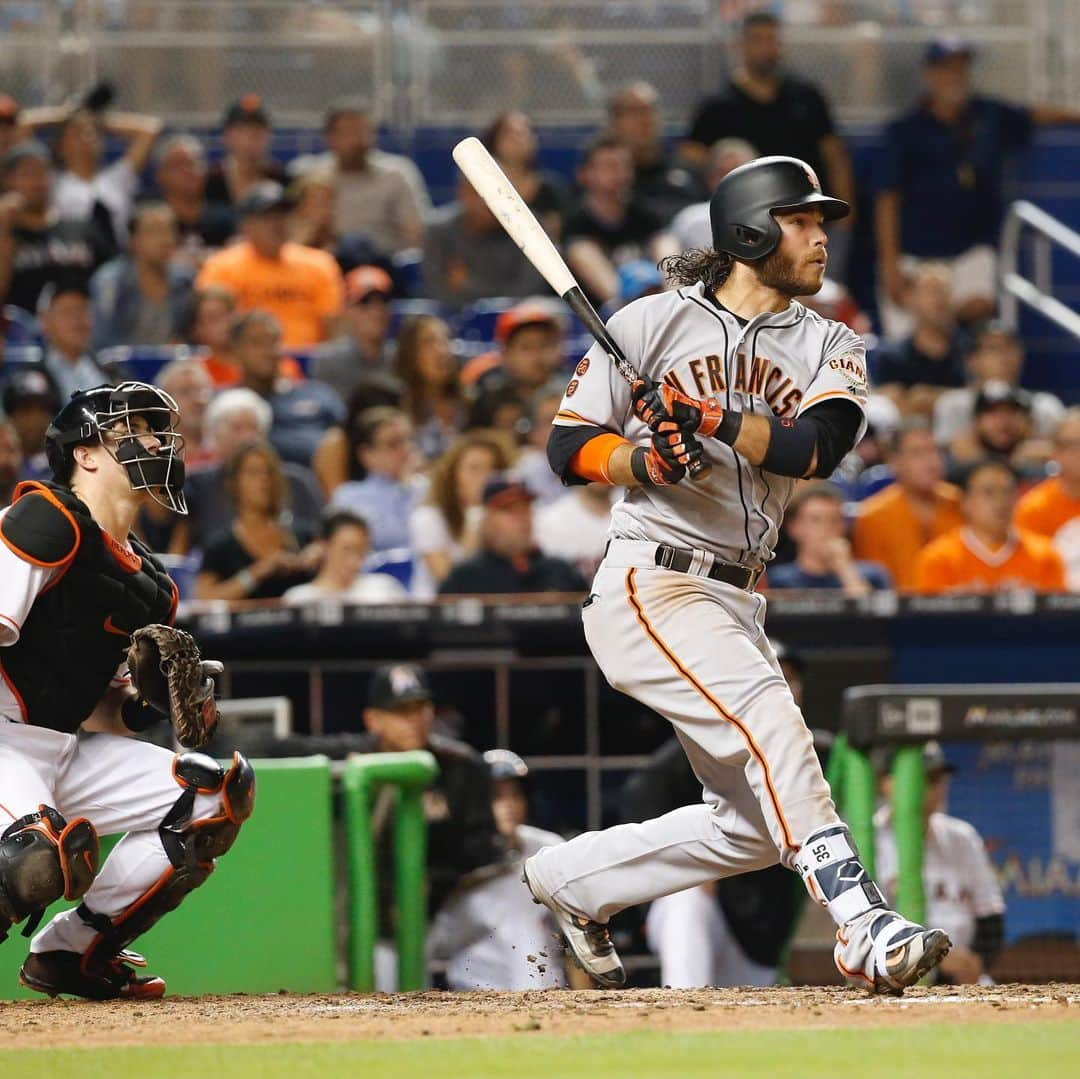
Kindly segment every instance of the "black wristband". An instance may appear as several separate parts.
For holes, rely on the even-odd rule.
[[[121,706],[121,717],[124,724],[131,732],[140,733],[168,717],[143,698],[139,697],[128,697]]]
[[[719,441],[728,445],[733,445],[739,435],[743,421],[743,412],[726,409],[720,422],[712,437]]]
[[[652,486],[652,481],[649,474],[646,462],[648,451],[641,447],[636,447],[632,453],[630,463],[632,472],[635,478],[644,486]]]

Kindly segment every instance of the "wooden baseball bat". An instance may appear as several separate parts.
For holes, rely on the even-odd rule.
[[[627,358],[582,290],[552,241],[497,163],[478,138],[469,137],[460,141],[453,149],[453,159],[504,229],[520,248],[525,256],[552,288],[575,313],[603,349],[622,378],[629,384],[639,381],[641,376]],[[701,481],[709,474],[712,465],[700,456],[688,468],[692,480]]]

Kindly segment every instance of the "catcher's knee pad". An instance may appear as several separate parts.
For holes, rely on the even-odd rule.
[[[867,911],[886,906],[884,898],[862,864],[851,833],[844,824],[836,824],[816,830],[804,841],[793,861],[794,867],[799,874],[812,898],[827,909],[837,925],[843,925]]]
[[[201,885],[213,871],[216,858],[230,849],[243,822],[252,814],[255,794],[255,775],[246,759],[238,751],[227,769],[206,755],[187,751],[174,758],[173,775],[183,791],[158,831],[171,866],[147,892],[115,920],[97,913],[82,904],[78,909],[79,916],[100,933],[86,953],[90,958],[107,959],[119,953],[166,914],[175,909],[190,892]],[[192,820],[194,802],[197,794],[216,794],[220,796],[221,810],[212,817]]]
[[[40,805],[38,810],[15,821],[0,835],[0,940],[4,939],[8,928],[28,915],[42,912],[50,904],[61,897],[71,900],[81,897],[91,885],[99,866],[98,834],[88,820],[80,818],[69,823],[58,811],[48,805]]]

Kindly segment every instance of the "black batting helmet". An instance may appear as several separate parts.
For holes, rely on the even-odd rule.
[[[800,159],[783,156],[770,156],[756,159],[734,169],[720,181],[710,201],[710,216],[714,251],[726,253],[738,259],[753,261],[764,258],[773,252],[779,243],[781,232],[773,214],[807,207],[820,210],[828,221],[845,217],[851,209],[846,202],[823,194],[820,183],[813,169]]]
[[[125,468],[132,490],[145,490],[159,503],[180,514],[187,512],[183,491],[185,472],[182,456],[183,438],[175,428],[180,413],[177,403],[168,393],[151,384],[129,381],[115,386],[105,385],[75,392],[51,422],[45,434],[45,450],[50,468],[57,483],[69,484],[74,466],[75,446],[101,444]],[[158,442],[156,450],[147,449],[139,436],[146,433],[153,434]],[[147,425],[141,430],[132,424],[137,416]],[[107,440],[101,436],[107,431],[112,437]]]

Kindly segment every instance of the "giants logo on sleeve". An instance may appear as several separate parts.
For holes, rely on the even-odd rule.
[[[852,394],[861,400],[865,400],[868,395],[868,382],[865,361],[861,354],[854,352],[846,352],[828,361],[829,368],[839,374],[850,390]]]

